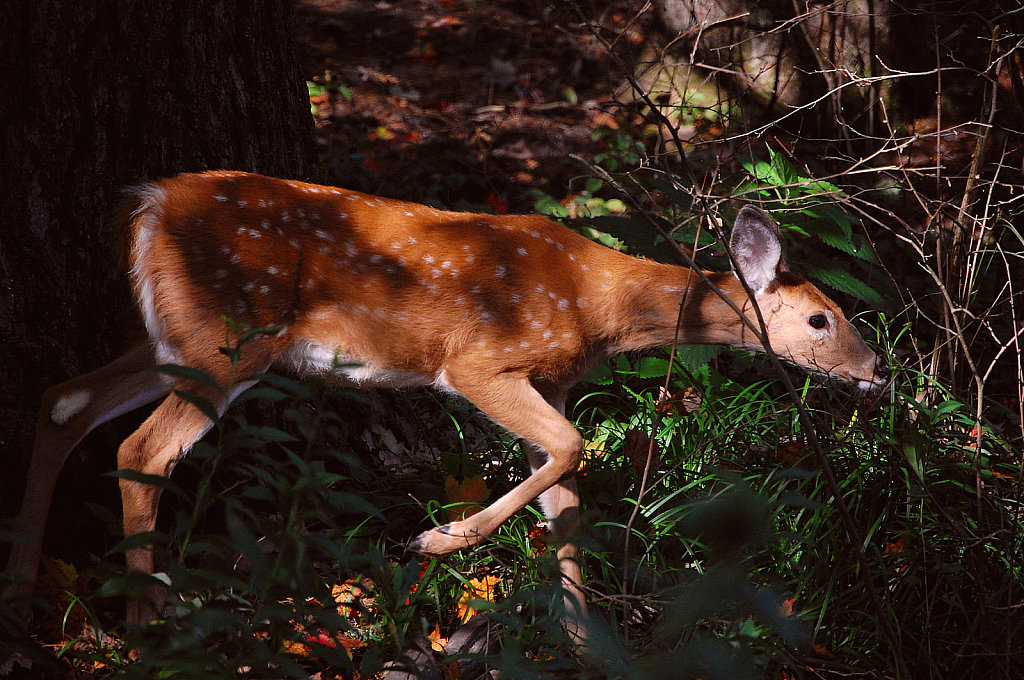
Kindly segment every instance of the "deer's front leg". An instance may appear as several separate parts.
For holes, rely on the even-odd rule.
[[[528,478],[486,509],[468,518],[424,532],[410,544],[410,549],[428,556],[445,556],[457,550],[479,544],[513,514],[575,472],[582,453],[582,439],[571,423],[536,391],[525,376],[503,375],[486,380],[463,378],[449,370],[448,376],[450,384],[496,422],[546,452],[546,457]],[[570,522],[574,527],[578,510],[578,501],[573,484],[569,493],[559,492],[552,497],[563,513],[574,518]]]
[[[118,468],[134,470],[152,475],[169,476],[176,464],[212,426],[212,421],[190,404],[172,393],[151,415],[138,430],[123,443],[118,452]],[[125,537],[154,530],[161,491],[160,487],[121,478],[120,483],[122,499]],[[129,598],[127,606],[127,618],[129,622],[141,624],[154,619],[161,609],[166,598],[166,588],[153,583],[143,591],[141,598]],[[126,563],[128,571],[149,574],[154,572],[153,552],[150,546],[126,550]]]

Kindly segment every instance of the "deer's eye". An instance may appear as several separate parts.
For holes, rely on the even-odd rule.
[[[808,318],[808,322],[811,327],[815,329],[822,329],[826,327],[828,322],[827,317],[823,314],[818,313],[813,315]]]

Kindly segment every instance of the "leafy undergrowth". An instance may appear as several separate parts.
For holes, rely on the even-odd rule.
[[[579,475],[585,520],[580,536],[591,607],[588,648],[575,648],[567,634],[553,553],[538,513],[530,508],[509,521],[492,540],[440,562],[408,556],[402,547],[421,530],[461,517],[503,493],[528,472],[513,441],[481,420],[462,401],[436,401],[424,411],[450,422],[465,450],[443,451],[401,440],[386,427],[370,437],[378,456],[354,457],[344,442],[347,423],[338,414],[347,399],[321,384],[300,384],[274,375],[239,399],[267,399],[281,405],[282,427],[252,424],[238,403],[218,422],[215,441],[199,445],[186,463],[198,481],[185,488],[161,479],[177,510],[167,529],[120,546],[154,541],[168,593],[167,618],[138,629],[118,625],[124,594],[137,593],[146,579],[123,576],[106,560],[85,574],[49,559],[37,613],[37,646],[6,613],[5,669],[54,677],[322,678],[469,678],[496,671],[504,678],[754,678],[837,677],[854,671],[892,678],[892,651],[868,602],[853,551],[795,414],[772,380],[745,385],[729,377],[758,370],[760,361],[725,352],[683,351],[677,356],[668,392],[664,390],[665,356],[620,357],[594,371],[575,396],[574,414],[587,442]],[[802,391],[863,538],[872,578],[901,641],[902,653],[914,677],[977,677],[974,663],[1019,662],[1019,650],[985,648],[984,641],[1020,639],[1022,624],[1010,605],[1020,594],[1019,472],[1004,442],[974,429],[964,406],[947,398],[928,408],[902,396],[921,389],[921,377],[905,372],[880,396],[851,395],[806,381]]]

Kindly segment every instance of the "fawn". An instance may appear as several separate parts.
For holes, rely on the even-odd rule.
[[[678,342],[725,344],[756,352],[763,347],[736,312],[692,270],[621,255],[541,216],[501,216],[448,212],[346,190],[237,172],[207,172],[160,180],[133,189],[125,216],[131,281],[150,338],[107,366],[49,389],[43,396],[24,503],[16,525],[28,540],[14,545],[7,570],[17,579],[5,596],[24,599],[36,577],[47,514],[57,476],[69,453],[86,434],[103,422],[170,394],[118,449],[118,468],[166,476],[213,423],[171,390],[184,390],[209,398],[221,411],[253,381],[234,383],[227,397],[205,383],[174,379],[152,367],[171,362],[201,369],[228,388],[233,369],[218,347],[224,342],[224,316],[251,327],[281,326],[281,333],[248,342],[236,372],[243,376],[278,367],[306,374],[328,373],[363,385],[427,385],[464,396],[490,418],[525,441],[532,475],[477,515],[423,532],[409,547],[424,555],[440,557],[481,542],[511,515],[537,498],[550,522],[572,606],[582,613],[581,572],[571,537],[577,526],[579,501],[574,475],[581,458],[582,437],[564,416],[567,391],[598,361],[613,354],[672,343],[681,313]],[[788,271],[777,225],[763,211],[748,205],[738,213],[730,243],[739,272],[753,291],[775,353],[796,365],[869,389],[886,384],[890,369],[865,344],[836,305],[809,282]],[[121,479],[125,536],[154,529],[161,488]],[[736,274],[706,273],[708,280],[753,320],[752,304]],[[128,601],[128,621],[143,622],[155,615],[163,594],[156,586],[145,598]],[[139,547],[126,552],[127,569],[152,574],[153,552]]]

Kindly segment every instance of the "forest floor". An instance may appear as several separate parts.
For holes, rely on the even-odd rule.
[[[590,159],[603,148],[593,133],[602,126],[616,127],[614,96],[628,52],[637,50],[654,18],[650,10],[635,15],[635,2],[600,3],[598,10],[587,3],[548,3],[537,0],[479,4],[460,0],[417,0],[409,2],[375,2],[367,0],[307,0],[299,5],[300,58],[306,78],[325,86],[326,92],[312,92],[325,181],[381,195],[438,203],[447,207],[490,204],[492,211],[532,211],[531,189],[562,199],[581,185],[585,169],[569,157],[574,153]]]

